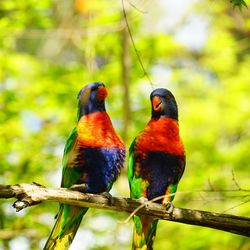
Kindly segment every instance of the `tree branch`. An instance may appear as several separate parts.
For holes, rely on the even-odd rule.
[[[143,204],[139,200],[127,198],[110,197],[101,195],[84,193],[63,188],[47,188],[38,184],[33,183],[33,184],[1,185],[0,186],[0,198],[17,198],[17,201],[13,204],[17,211],[19,211],[24,208],[30,206],[46,201],[52,201],[82,207],[87,207],[112,210],[115,211],[122,211],[131,213]],[[173,212],[169,213],[164,205],[156,203],[150,202],[135,213],[145,215],[164,220],[166,220],[212,228],[245,236],[250,236],[250,218],[204,211],[179,208],[174,208]]]

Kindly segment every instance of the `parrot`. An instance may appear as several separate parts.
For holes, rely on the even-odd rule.
[[[166,196],[156,202],[158,202],[166,205],[166,208],[173,211],[172,201],[179,182],[183,174],[185,167],[186,159],[184,146],[179,134],[178,115],[178,107],[174,95],[168,90],[164,88],[157,88],[150,93],[151,106],[152,110],[151,114],[151,118],[144,129],[134,139],[129,149],[128,178],[131,198],[140,199],[144,202],[148,201],[160,196]],[[134,225],[132,250],[152,250],[158,222],[158,219],[141,215],[134,215],[133,219]]]
[[[125,155],[125,147],[123,142],[115,131],[109,116],[106,112],[105,103],[105,99],[107,96],[107,91],[103,82],[95,82],[87,85],[81,89],[78,95],[78,103],[77,122],[75,127],[68,137],[64,151],[62,163],[63,168],[62,173],[61,187],[74,189],[82,192],[98,194],[99,193],[108,194],[113,184],[119,175],[124,163]],[[59,211],[56,217],[56,221],[51,233],[44,247],[44,250],[57,249],[59,250],[68,249],[73,240],[84,215],[88,209],[64,204],[60,204]]]

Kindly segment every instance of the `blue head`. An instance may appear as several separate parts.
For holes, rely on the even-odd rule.
[[[159,88],[152,91],[152,92],[150,96],[152,107],[152,118],[156,118],[165,117],[172,118],[178,120],[178,109],[177,104],[175,98],[172,93],[168,90],[163,88]]]
[[[79,93],[78,96],[78,118],[79,120],[81,116],[92,113],[97,112],[105,111],[105,99],[107,96],[107,91],[104,84],[101,82],[96,82],[89,84],[82,88]]]

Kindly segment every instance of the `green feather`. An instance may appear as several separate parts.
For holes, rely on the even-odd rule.
[[[62,179],[61,186],[64,187],[68,188],[75,184],[76,180],[79,180],[81,173],[77,171],[74,167],[75,166],[69,166],[69,159],[70,155],[74,149],[75,142],[78,134],[77,135],[77,130],[75,127],[70,134],[68,138],[65,146],[62,164],[63,166],[62,175]]]
[[[134,149],[136,142],[136,138],[135,138],[132,143],[129,149],[129,158],[128,171],[127,173],[130,186],[130,190],[131,188],[131,184],[133,177],[134,173],[133,169],[134,163],[134,157],[133,155]]]
[[[149,218],[151,217],[141,216],[135,215],[133,219],[134,219],[134,233],[133,231],[134,236],[132,247],[133,250],[152,250],[153,248],[153,243],[155,238],[158,221],[157,219]]]
[[[136,142],[136,138],[135,138],[132,143],[129,150],[129,157],[128,172],[127,172],[130,188],[131,194],[129,195],[133,198],[138,198],[142,197],[142,194],[145,193],[149,185],[148,181],[145,180],[141,178],[141,177],[134,174],[134,167],[135,159],[134,154]]]

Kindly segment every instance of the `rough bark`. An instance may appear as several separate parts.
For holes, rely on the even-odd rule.
[[[13,205],[18,212],[23,208],[37,204],[41,202],[50,201],[58,202],[83,207],[87,207],[112,210],[120,212],[124,211],[125,212],[132,213],[136,211],[136,214],[148,215],[155,218],[188,224],[212,228],[233,233],[250,237],[250,218],[237,216],[226,214],[215,213],[190,209],[179,208],[175,208],[170,212],[167,211],[165,206],[154,202],[149,202],[145,205],[139,200],[127,198],[123,198],[101,195],[84,193],[64,188],[47,188],[38,184],[33,183],[33,184],[1,185],[0,186],[0,198],[17,198],[17,201]]]

